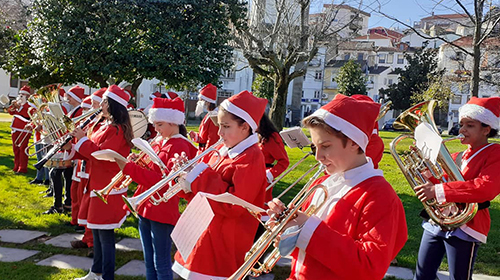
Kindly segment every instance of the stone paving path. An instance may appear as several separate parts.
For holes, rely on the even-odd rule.
[[[45,259],[38,261],[36,265],[57,267],[63,269],[70,269],[79,268],[87,271],[92,264],[92,259],[90,258],[71,255],[56,254]],[[45,232],[22,230],[0,230],[0,242],[22,244],[35,239],[45,236]],[[38,254],[40,251],[12,248],[0,247],[0,262],[15,262],[25,260]],[[116,269],[116,275],[145,276],[145,266],[143,260],[133,260]],[[82,234],[62,234],[43,241],[45,244],[64,248],[71,248],[70,241],[82,238]],[[117,250],[126,251],[142,251],[140,240],[132,238],[124,238],[116,244]],[[413,273],[411,269],[391,266],[385,276],[393,276],[399,279],[413,279]],[[475,274],[474,280],[500,280],[500,277]],[[290,258],[282,258],[278,263],[279,266],[290,266],[291,262]],[[256,278],[249,278],[257,280],[270,280],[274,279],[274,274],[269,274]],[[438,276],[439,280],[449,280],[448,272],[439,272]],[[174,279],[181,279],[176,274]]]

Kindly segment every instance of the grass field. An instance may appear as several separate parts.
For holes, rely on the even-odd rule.
[[[32,165],[36,161],[31,158],[29,173],[25,175],[16,175],[12,172],[13,162],[9,123],[0,121],[0,229],[23,229],[45,231],[50,236],[74,232],[72,227],[65,226],[64,223],[70,221],[70,217],[62,214],[54,215],[40,215],[52,205],[52,199],[42,198],[39,192],[45,190],[45,186],[31,185],[27,183],[35,177],[35,171]],[[386,145],[386,149],[380,167],[384,172],[385,177],[392,185],[401,199],[405,208],[409,233],[408,241],[403,249],[397,257],[398,265],[403,267],[414,268],[420,239],[422,231],[418,214],[422,208],[388,151],[389,143],[399,133],[382,131],[381,135]],[[0,279],[71,279],[85,275],[85,270],[61,270],[56,268],[36,266],[35,262],[55,254],[69,254],[85,256],[86,250],[74,250],[57,248],[35,242],[19,245],[8,244],[0,242],[0,246],[39,250],[41,253],[23,262],[7,263],[0,263]],[[490,210],[492,218],[492,225],[487,244],[480,248],[474,272],[491,275],[500,275],[500,205],[498,197],[492,203]],[[306,162],[288,176],[274,188],[274,195],[277,195],[296,178],[301,175],[316,161],[310,156]],[[137,220],[131,215],[117,232],[118,238],[129,237],[138,238]],[[120,267],[132,259],[142,259],[142,254],[138,252],[123,252],[119,251],[116,258],[116,266]],[[292,150],[287,149],[292,164],[303,156],[303,152],[296,149]],[[452,152],[463,150],[464,146],[457,142],[450,142],[446,144]],[[276,279],[285,279],[289,272],[285,268],[280,268],[275,271]],[[284,202],[289,201],[301,187],[296,187],[284,196]],[[130,277],[116,276],[117,280],[145,279],[141,277]],[[446,261],[441,268],[446,270]],[[195,126],[187,128],[196,130]],[[305,180],[299,184],[305,184]]]

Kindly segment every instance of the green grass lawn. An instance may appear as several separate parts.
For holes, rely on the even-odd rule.
[[[27,183],[35,177],[35,171],[32,165],[36,159],[30,159],[30,167],[28,175],[16,175],[12,172],[13,160],[9,127],[10,123],[0,121],[0,229],[23,229],[45,231],[50,236],[74,232],[73,228],[63,224],[70,221],[70,216],[61,214],[53,215],[40,215],[52,205],[52,199],[42,198],[39,192],[45,190],[45,186],[31,185]],[[408,242],[397,257],[398,265],[403,267],[414,268],[420,239],[422,232],[418,215],[422,205],[416,198],[388,151],[389,143],[399,133],[389,132],[381,132],[381,136],[386,144],[386,148],[380,167],[384,172],[386,178],[392,185],[402,200],[406,213],[409,232]],[[34,263],[44,258],[60,253],[84,256],[87,250],[63,249],[45,245],[35,241],[19,245],[8,244],[0,242],[0,246],[38,250],[42,252],[26,261],[10,263],[0,263],[0,279],[71,279],[85,275],[85,270],[61,270],[56,268],[36,266]],[[480,248],[475,267],[475,272],[491,275],[500,275],[500,259],[498,255],[500,248],[500,208],[499,199],[494,199],[490,208],[492,219],[492,228],[489,235],[488,243]],[[299,168],[290,174],[273,189],[275,197],[293,181],[305,172],[316,161],[310,156]],[[133,216],[129,216],[125,223],[117,232],[117,238],[130,237],[138,238],[137,221]],[[132,259],[142,259],[142,252],[128,252],[118,251],[116,258],[116,268],[120,267]],[[303,156],[303,152],[297,149],[287,149],[292,164]],[[284,196],[283,200],[287,202],[295,195],[306,180],[302,181],[299,185]],[[289,272],[286,268],[277,268],[274,272],[278,279],[285,279]],[[464,146],[457,142],[451,142],[447,144],[451,152],[463,150]],[[116,276],[117,280],[134,279],[145,279],[141,277],[132,277]],[[441,269],[446,269],[446,263],[443,262]],[[188,127],[188,129],[197,130],[197,127]]]

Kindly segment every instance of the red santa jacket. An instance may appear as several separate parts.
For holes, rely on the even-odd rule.
[[[79,140],[74,147],[77,153],[74,157],[86,159],[88,165],[89,179],[87,187],[87,192],[91,192],[88,207],[83,207],[80,211],[87,209],[86,221],[88,228],[95,229],[110,229],[119,228],[124,221],[127,213],[124,209],[124,204],[121,195],[127,192],[127,188],[122,189],[117,191],[113,190],[108,197],[108,204],[104,203],[90,191],[95,190],[99,190],[105,187],[110,183],[112,178],[121,170],[116,163],[107,161],[99,161],[91,155],[93,152],[106,149],[110,149],[115,151],[125,157],[129,154],[131,148],[126,141],[121,127],[106,123],[101,126],[98,131],[92,134],[90,139],[84,137]]]
[[[11,110],[8,110],[9,114],[13,116],[11,125],[12,133],[18,131],[31,133],[33,131],[31,130],[25,130],[25,126],[30,123],[30,117],[28,113],[29,108],[34,107],[32,104],[28,103],[23,104],[21,107],[16,110],[15,109]]]
[[[285,149],[284,144],[281,137],[278,133],[274,132],[267,141],[258,143],[261,150],[264,156],[266,167],[266,174],[267,182],[270,183],[283,172],[288,168],[289,164],[289,159]],[[272,200],[272,188],[266,192],[266,196],[265,200],[268,201]]]
[[[168,169],[165,173],[169,172],[173,165],[171,160],[176,153],[180,155],[183,151],[190,160],[196,155],[197,151],[196,147],[183,136],[178,134],[167,140],[152,147],[164,163]],[[180,216],[178,207],[179,201],[179,197],[174,195],[168,202],[155,206],[148,201],[139,206],[137,213],[141,216],[154,221],[175,225]],[[148,163],[148,168],[143,168],[129,161],[123,170],[123,174],[130,175],[133,180],[139,184],[134,196],[141,194],[159,181],[162,177],[160,169],[157,165],[152,162]],[[166,187],[158,193],[161,195],[169,188]]]
[[[206,145],[199,150],[202,151],[206,148],[207,148],[216,143],[219,139],[220,138],[218,134],[218,128],[213,122],[209,116],[209,114],[206,114],[201,123],[200,122],[199,132],[193,140],[194,142]]]
[[[365,152],[366,156],[371,158],[374,165],[374,168],[378,168],[378,164],[381,160],[383,155],[384,149],[384,145],[383,141],[379,135],[378,132],[378,123],[375,123],[375,128],[374,128]]]
[[[173,269],[177,273],[188,279],[225,279],[233,273],[243,264],[245,255],[252,245],[259,222],[244,208],[227,204],[209,201],[215,216],[207,229],[201,236],[187,260],[183,260],[179,252],[176,253]],[[188,200],[201,191],[214,194],[228,192],[248,202],[260,207],[264,207],[264,192],[266,185],[264,158],[257,144],[259,138],[255,134],[250,136],[231,149],[221,148],[222,161],[213,169],[203,164],[198,164],[205,168],[195,168],[196,172],[187,174],[186,180],[190,181],[195,178],[191,185],[192,193],[189,193]],[[210,165],[216,161],[216,157],[212,156],[209,160]]]
[[[479,203],[492,200],[500,193],[500,144],[488,144],[474,151],[468,149],[463,154],[461,162],[461,170],[465,181],[453,181],[436,185],[436,195],[439,202],[454,202],[471,203],[475,202]],[[488,208],[479,210],[472,220],[465,225],[459,227],[467,234],[484,243],[486,242],[491,222]],[[452,156],[455,161],[459,153],[455,153]]]
[[[316,216],[311,216],[302,228],[297,243],[297,247],[293,253],[292,270],[289,279],[303,280],[312,279],[361,279],[366,280],[383,278],[390,264],[407,240],[407,229],[404,210],[401,201],[389,183],[381,175],[369,177],[364,170],[361,175],[368,177],[349,189],[345,189],[346,193],[340,197],[323,219]],[[312,185],[323,183],[330,176],[326,175],[316,181]]]

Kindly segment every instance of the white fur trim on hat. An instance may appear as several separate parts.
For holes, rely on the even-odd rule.
[[[30,95],[31,93],[27,91],[23,90],[21,90],[20,89],[19,94],[25,94]]]
[[[91,99],[96,101],[100,103],[102,100],[102,98],[96,95],[92,94],[91,97]]]
[[[70,91],[65,92],[78,102],[81,103],[82,101],[83,100],[74,93]]]
[[[81,105],[82,108],[91,109],[92,107],[92,105],[91,104],[83,103]]]
[[[200,95],[199,93],[198,98],[211,103],[216,104],[216,100],[214,100],[205,96],[201,94]]]
[[[152,123],[156,121],[160,121],[177,124],[177,125],[184,124],[185,117],[184,113],[178,110],[167,108],[151,108],[148,113],[149,117],[149,122]]]
[[[240,108],[232,103],[227,99],[222,102],[220,106],[229,112],[241,118],[249,124],[253,131],[254,132],[255,132],[258,126],[257,125],[252,117],[244,110]]]
[[[110,91],[106,90],[106,91],[103,95],[103,97],[107,97],[112,99],[116,101],[125,107],[127,107],[128,103],[125,99],[122,98],[118,95]]]
[[[493,129],[499,130],[500,126],[500,119],[492,112],[484,107],[474,104],[466,104],[459,108],[459,118],[460,120],[466,117],[476,120],[488,125]]]
[[[333,114],[326,110],[322,109],[317,109],[312,115],[320,118],[324,120],[326,124],[337,130],[341,132],[357,144],[358,144],[363,151],[365,151],[369,140],[368,136],[364,132],[354,125],[347,121]]]

